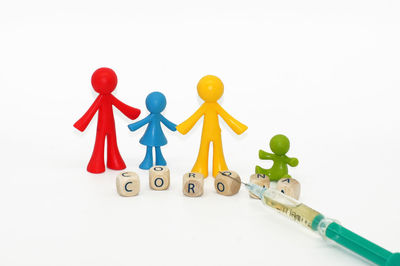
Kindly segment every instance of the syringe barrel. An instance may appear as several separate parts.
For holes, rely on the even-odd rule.
[[[262,195],[261,199],[263,203],[277,210],[281,213],[296,221],[304,226],[315,231],[317,230],[317,227],[320,221],[323,217],[323,215],[317,211],[298,201],[276,190],[269,189],[264,191]]]

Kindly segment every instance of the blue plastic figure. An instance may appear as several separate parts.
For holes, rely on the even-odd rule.
[[[152,92],[147,96],[146,101],[146,106],[150,113],[147,117],[137,122],[128,125],[128,128],[132,131],[136,130],[147,124],[149,124],[143,136],[140,140],[140,143],[147,146],[147,149],[145,157],[139,168],[147,170],[153,166],[153,162],[152,147],[156,148],[155,149],[156,155],[156,165],[166,165],[166,162],[162,154],[160,147],[167,144],[167,140],[162,130],[161,126],[161,122],[169,129],[172,131],[176,131],[176,125],[165,118],[161,113],[165,109],[166,105],[166,99],[164,95],[160,92]]]

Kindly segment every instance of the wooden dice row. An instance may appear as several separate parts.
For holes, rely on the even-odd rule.
[[[217,192],[222,195],[229,196],[235,194],[240,190],[241,180],[237,173],[233,171],[223,171],[216,176],[214,184]],[[116,182],[118,194],[128,197],[138,195],[140,188],[140,183],[139,176],[133,172],[124,172],[117,176]],[[183,177],[183,194],[190,197],[198,197],[204,194],[204,178],[203,174],[190,172],[185,174]],[[152,189],[157,190],[165,190],[169,188],[170,180],[170,172],[168,168],[164,166],[153,166],[149,172],[149,184]]]
[[[117,176],[116,183],[117,187],[117,191],[119,195],[128,197],[131,196],[135,196],[139,194],[140,188],[140,184],[139,177],[136,173],[132,172],[123,172]],[[170,172],[168,168],[164,166],[155,166],[150,169],[149,174],[149,184],[152,189],[157,190],[165,190],[169,188],[170,180]]]
[[[240,190],[241,184],[240,176],[234,171],[227,170],[218,173],[214,181],[214,186],[217,193],[226,196],[230,196],[236,194]],[[140,183],[139,176],[133,172],[124,172],[117,176],[116,184],[117,186],[117,192],[122,196],[133,196],[138,195],[140,188]],[[204,194],[204,178],[203,174],[190,172],[185,174],[183,177],[183,195],[190,197],[198,197]],[[170,172],[168,168],[164,166],[153,166],[149,172],[149,185],[154,190],[165,190],[169,188],[170,182]],[[289,196],[298,199],[300,194],[300,184],[296,179],[290,178],[282,178],[277,183],[276,189]],[[270,186],[270,180],[267,175],[259,174],[253,174],[250,178],[250,183],[269,188]],[[250,192],[251,197],[256,198],[258,197]]]
[[[300,184],[296,179],[290,178],[282,178],[277,182],[276,189],[281,192],[289,196],[298,200],[300,195]],[[250,183],[269,188],[270,186],[270,180],[268,176],[263,174],[253,174],[250,178]],[[258,198],[257,196],[251,193],[250,192],[250,196],[253,198]]]

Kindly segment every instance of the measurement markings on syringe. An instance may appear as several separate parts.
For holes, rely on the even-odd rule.
[[[286,215],[292,219],[298,222],[303,224],[308,227],[312,227],[311,226],[312,221],[307,220],[307,218],[303,217],[295,211],[292,209],[285,207],[281,208],[283,209],[276,208]]]
[[[300,223],[310,228],[312,227],[312,222],[317,215],[319,215],[320,214],[316,211],[303,204],[301,204],[293,206],[286,206],[286,205],[276,201],[268,199],[269,198],[264,197],[263,201],[264,200],[266,204],[272,207],[277,210],[283,214]]]

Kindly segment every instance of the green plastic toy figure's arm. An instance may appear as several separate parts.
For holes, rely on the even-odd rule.
[[[246,131],[248,127],[240,122],[234,118],[228,113],[218,104],[217,105],[217,112],[234,132],[239,135]]]
[[[299,162],[297,158],[290,158],[285,156],[284,161],[286,163],[290,166],[292,167],[296,167],[297,166]]]
[[[203,104],[193,115],[183,122],[177,126],[176,125],[176,130],[182,134],[185,134],[190,131],[197,122],[204,114],[204,111]]]
[[[274,154],[269,153],[262,150],[259,150],[259,159],[268,160],[273,160],[275,156]]]

